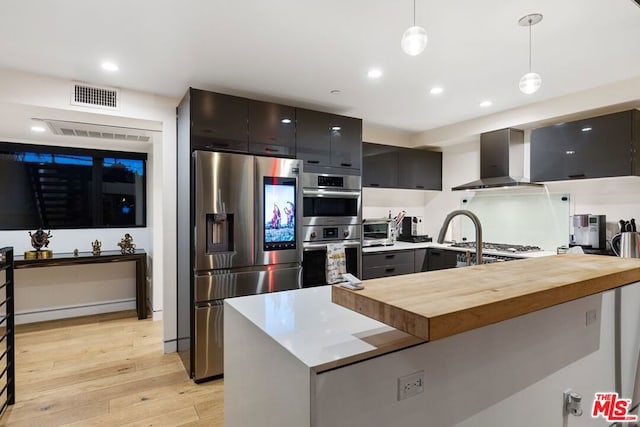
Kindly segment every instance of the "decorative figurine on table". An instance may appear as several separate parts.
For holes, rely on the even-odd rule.
[[[100,241],[96,239],[96,240],[92,242],[92,254],[95,255],[99,255],[101,252],[101,243]]]
[[[79,257],[79,249],[75,248],[73,252],[73,255],[77,257],[78,255]]]
[[[51,258],[53,254],[51,250],[46,249],[42,250],[43,247],[47,248],[51,238],[53,237],[51,234],[50,230],[46,233],[40,228],[34,232],[29,231],[28,233],[31,238],[31,245],[34,247],[35,251],[25,251],[25,259],[32,259]]]
[[[131,235],[128,233],[126,233],[119,243],[117,244],[119,245],[121,249],[121,253],[125,254],[126,253],[134,253],[135,251],[135,244],[133,243],[133,239]]]

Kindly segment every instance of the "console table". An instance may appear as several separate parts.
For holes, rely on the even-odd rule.
[[[134,261],[136,264],[136,308],[139,319],[146,319],[147,315],[146,298],[147,300],[146,281],[147,270],[146,257],[146,252],[137,248],[135,253],[126,253],[124,254],[119,251],[103,251],[99,254],[95,255],[91,252],[79,252],[77,256],[72,253],[54,253],[52,257],[48,258],[34,259],[24,259],[24,256],[15,256],[14,265],[14,269],[19,269],[41,267],[50,267],[100,263],[123,262]]]

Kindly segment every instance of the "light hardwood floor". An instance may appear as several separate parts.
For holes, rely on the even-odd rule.
[[[162,354],[162,321],[138,320],[134,311],[123,312],[17,326],[16,334],[16,404],[8,409],[0,422],[1,426],[91,426],[95,425],[118,426],[223,426],[223,379],[196,385],[189,379],[177,354]]]

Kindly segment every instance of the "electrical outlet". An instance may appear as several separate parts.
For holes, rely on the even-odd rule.
[[[422,393],[424,390],[424,371],[420,371],[398,378],[398,400],[402,400],[416,395]]]
[[[585,316],[586,320],[586,326],[588,326],[596,322],[597,320],[597,311],[596,309],[592,309],[592,310],[587,311]]]

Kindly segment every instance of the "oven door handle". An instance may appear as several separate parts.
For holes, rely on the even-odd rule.
[[[303,189],[303,196],[328,197],[353,198],[359,198],[361,194],[359,191],[340,191],[332,190],[316,189],[318,190],[312,189]]]
[[[306,242],[303,246],[303,251],[313,251],[326,250],[327,246],[327,243],[318,243],[306,244]],[[361,246],[360,242],[344,242],[343,244],[345,248],[350,248],[359,247]]]

